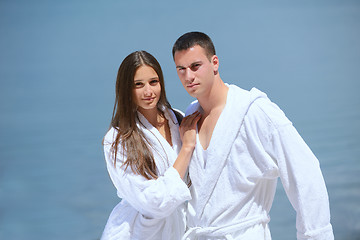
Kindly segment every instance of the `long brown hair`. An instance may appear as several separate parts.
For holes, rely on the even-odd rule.
[[[160,98],[157,107],[161,112],[165,108],[171,108],[171,107],[166,97],[163,74],[159,63],[152,55],[145,51],[137,51],[128,55],[121,64],[118,71],[115,90],[116,91],[116,95],[112,118],[111,122],[111,126],[117,130],[117,134],[111,148],[114,155],[114,166],[116,163],[116,158],[118,150],[118,146],[122,148],[122,152],[126,154],[126,161],[123,163],[126,168],[130,166],[132,171],[143,176],[147,179],[156,179],[158,175],[153,155],[150,149],[150,145],[147,141],[143,133],[137,126],[136,121],[138,117],[137,112],[137,106],[133,98],[134,77],[137,70],[140,66],[146,65],[154,69],[158,76],[161,89]]]

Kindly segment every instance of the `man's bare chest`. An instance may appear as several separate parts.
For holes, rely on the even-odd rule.
[[[209,146],[217,123],[221,113],[221,111],[217,111],[210,114],[201,119],[198,125],[198,132],[200,144],[201,144],[204,150],[206,150]]]

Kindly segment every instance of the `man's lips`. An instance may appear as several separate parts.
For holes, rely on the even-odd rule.
[[[199,85],[198,83],[191,83],[193,84],[189,84],[188,83],[187,88],[191,88]]]

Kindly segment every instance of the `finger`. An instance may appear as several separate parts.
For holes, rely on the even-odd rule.
[[[199,113],[195,115],[192,119],[192,120],[191,124],[192,126],[197,124],[197,123],[201,118],[202,115]]]
[[[200,112],[196,112],[186,117],[186,119],[183,119],[184,124],[180,124],[184,126],[186,125],[191,126],[193,126],[194,122],[194,119],[198,118],[200,116]]]
[[[199,111],[195,111],[195,112],[183,118],[182,123],[185,122],[193,121],[192,120],[192,119],[194,116],[199,114]],[[182,125],[184,124],[180,124]]]
[[[199,113],[199,111],[195,111],[195,112],[185,117],[184,119],[188,119],[191,118]]]

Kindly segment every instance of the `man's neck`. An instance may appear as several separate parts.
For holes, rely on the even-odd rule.
[[[200,105],[204,111],[204,114],[207,115],[214,109],[218,108],[218,107],[222,108],[225,106],[227,97],[228,89],[229,89],[221,79],[220,76],[214,83],[214,84],[208,94],[200,97],[198,99]]]

